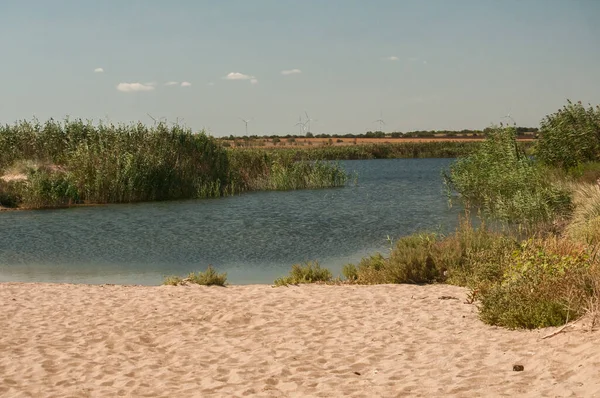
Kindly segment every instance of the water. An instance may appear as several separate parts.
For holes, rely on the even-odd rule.
[[[449,209],[443,192],[440,171],[452,161],[448,159],[395,159],[341,162],[345,168],[358,174],[358,184],[335,189],[281,192],[260,192],[220,199],[99,206],[56,210],[0,212],[0,281],[74,282],[81,283],[160,284],[165,275],[184,275],[191,271],[202,270],[209,264],[228,273],[228,281],[235,284],[268,283],[288,272],[292,264],[309,260],[317,260],[337,275],[345,263],[358,261],[367,254],[388,251],[390,247],[387,236],[395,238],[421,230],[450,230],[456,226],[458,209]]]

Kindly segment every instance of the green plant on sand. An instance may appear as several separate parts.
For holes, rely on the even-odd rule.
[[[333,278],[331,271],[325,268],[321,268],[320,264],[316,261],[310,261],[303,264],[294,264],[292,267],[288,276],[276,279],[274,282],[274,286],[282,286],[323,282],[331,282]]]
[[[226,286],[227,275],[228,274],[224,273],[219,274],[210,264],[204,272],[190,273],[186,278],[182,278],[177,276],[170,276],[165,278],[163,282],[164,285],[170,285],[177,286],[175,285],[194,284],[209,286],[215,285],[218,286]]]

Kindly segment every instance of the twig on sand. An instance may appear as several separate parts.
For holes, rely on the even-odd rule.
[[[575,321],[571,323],[567,323],[557,330],[549,334],[542,337],[541,339],[545,339],[550,338],[559,334],[564,331],[567,327],[570,327],[574,325],[578,320]]]

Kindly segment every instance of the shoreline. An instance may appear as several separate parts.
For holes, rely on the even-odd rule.
[[[584,321],[549,339],[541,338],[557,328],[528,331],[514,331],[485,325],[478,319],[476,306],[465,303],[467,289],[448,285],[307,285],[274,288],[270,285],[180,286],[98,285],[0,282],[0,298],[4,310],[0,315],[0,372],[0,395],[155,396],[265,396],[269,397],[326,396],[489,396],[600,395],[600,381],[596,375],[600,362],[599,331],[588,332]],[[524,372],[512,371],[515,364],[524,365]]]

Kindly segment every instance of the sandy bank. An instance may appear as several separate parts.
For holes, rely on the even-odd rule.
[[[600,396],[600,332],[588,332],[584,322],[550,339],[540,339],[551,331],[509,331],[484,325],[478,320],[475,306],[463,303],[467,291],[453,286],[311,286],[280,288],[265,286],[200,287],[196,286],[160,287],[104,286],[0,283],[0,396],[15,397],[76,396],[111,397],[122,396],[171,397],[252,396],[275,397],[343,396],[372,397],[412,396]],[[522,372],[512,371],[515,363],[525,366]],[[449,295],[458,299],[439,299]]]

